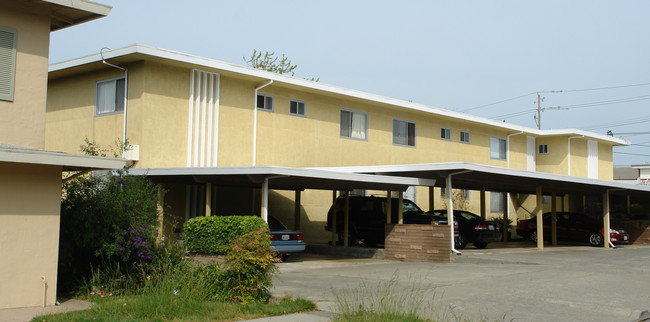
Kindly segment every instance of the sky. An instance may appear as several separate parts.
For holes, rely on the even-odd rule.
[[[242,65],[254,50],[285,54],[297,67],[295,77],[319,78],[320,82],[530,127],[537,128],[537,107],[541,108],[541,129],[581,129],[603,134],[608,131],[631,142],[630,146],[614,148],[614,165],[650,164],[650,1],[551,0],[543,1],[339,1],[248,1],[192,0],[180,1],[158,0],[98,0],[114,8],[107,17],[52,33],[50,45],[50,62],[54,63],[96,53],[105,47],[114,49],[138,43]]]

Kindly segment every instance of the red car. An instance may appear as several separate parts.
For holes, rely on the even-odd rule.
[[[586,242],[593,246],[603,246],[604,241],[603,234],[603,223],[585,214],[566,212],[556,212],[557,228],[557,241]],[[519,235],[529,239],[534,242],[537,242],[537,219],[534,217],[526,220],[519,220],[517,224],[517,232]],[[625,230],[611,227],[609,234],[611,243],[627,243],[629,240],[629,235]],[[551,213],[543,213],[544,235],[544,239],[549,242],[552,238],[551,231]]]

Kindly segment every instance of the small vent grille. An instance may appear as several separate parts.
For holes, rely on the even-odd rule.
[[[16,42],[16,31],[7,28],[0,27],[0,99],[9,100],[13,100],[13,92],[15,68]]]

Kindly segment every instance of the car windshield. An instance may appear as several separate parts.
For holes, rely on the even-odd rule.
[[[423,212],[416,204],[408,200],[404,200],[403,203],[403,212]]]

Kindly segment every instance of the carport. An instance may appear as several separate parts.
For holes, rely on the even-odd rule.
[[[503,192],[505,197],[506,193],[522,193],[536,196],[536,206],[533,213],[537,218],[537,248],[541,250],[544,246],[542,206],[542,193],[552,196],[552,244],[557,245],[556,212],[556,196],[562,196],[568,194],[578,194],[602,196],[603,204],[603,222],[604,232],[608,232],[610,227],[610,209],[609,198],[611,194],[616,194],[626,196],[628,209],[630,205],[630,197],[635,196],[650,197],[650,187],[616,182],[540,172],[536,172],[463,162],[451,162],[449,163],[434,163],[376,166],[348,167],[316,168],[352,173],[371,174],[386,176],[408,177],[435,180],[434,186],[446,188],[451,193],[452,188],[462,189],[477,190],[481,192],[481,212],[483,217],[485,210],[485,191]],[[448,193],[448,204],[449,222],[453,222],[453,209],[452,194]],[[433,189],[431,185],[429,191],[430,199],[430,209],[433,209]],[[508,207],[504,207],[503,220],[507,222],[508,214]],[[453,237],[451,250],[455,251]],[[604,243],[605,248],[610,247],[609,243]],[[610,241],[606,234],[606,240]]]
[[[349,191],[356,189],[381,190],[388,191],[388,200],[390,204],[390,191],[398,191],[400,201],[403,193],[409,186],[427,186],[432,187],[436,184],[435,179],[425,178],[413,178],[406,176],[391,176],[346,172],[329,170],[270,166],[248,166],[244,167],[210,167],[133,169],[129,170],[129,175],[144,175],[159,183],[172,183],[189,184],[202,183],[206,185],[205,215],[211,215],[211,192],[213,185],[239,187],[260,188],[262,192],[261,213],[262,218],[268,222],[268,195],[270,189],[295,191],[294,206],[294,229],[300,229],[300,219],[301,191],[307,189],[332,190],[333,204],[336,204],[337,191],[345,191],[346,206],[349,202]],[[349,213],[346,208],[344,225],[343,240],[344,246],[348,245],[348,220]],[[332,241],[336,238],[336,229],[332,230]],[[158,200],[162,203],[162,192]],[[400,210],[398,218],[403,218]],[[390,219],[390,206],[387,214]],[[161,210],[161,220],[163,215]]]

